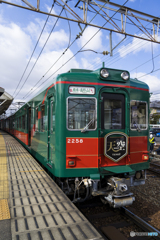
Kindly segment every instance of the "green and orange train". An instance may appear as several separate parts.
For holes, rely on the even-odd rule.
[[[95,71],[80,69],[72,69],[68,72],[60,75],[52,81],[50,85],[46,87],[38,94],[23,106],[13,115],[1,122],[1,128],[13,135],[46,169],[66,194],[69,195],[73,194],[73,202],[84,201],[92,196],[101,196],[102,201],[109,204],[114,207],[118,207],[132,204],[135,199],[133,195],[130,191],[130,187],[140,185],[145,183],[146,169],[149,168],[149,105],[149,90],[148,85],[136,79],[131,79],[128,71],[107,68],[103,67]]]

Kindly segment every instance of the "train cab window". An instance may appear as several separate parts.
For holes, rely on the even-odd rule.
[[[35,130],[38,131],[38,108],[36,108],[35,117],[36,118],[35,125]]]
[[[25,115],[23,115],[22,118],[22,129],[26,130],[25,129]]]
[[[82,130],[84,127],[87,131],[94,130],[95,130],[97,126],[97,122],[96,118],[97,114],[97,103],[95,98],[68,98],[68,104],[67,123],[67,128],[70,130]]]
[[[135,130],[139,129],[142,130],[146,130],[147,128],[147,103],[142,101],[140,101],[132,100],[130,104],[131,111],[130,112],[130,126],[131,130]]]
[[[124,95],[120,94],[114,94],[106,93],[102,93],[102,97],[103,101],[101,107],[102,107],[101,110],[102,115],[101,120],[101,125],[102,129],[124,129],[125,127],[125,99]]]
[[[44,132],[45,130],[45,105],[42,105],[41,108],[41,132]]]

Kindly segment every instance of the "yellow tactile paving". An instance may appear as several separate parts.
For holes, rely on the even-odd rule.
[[[5,142],[3,137],[1,133],[0,134],[0,199],[8,199],[9,195],[8,181],[8,177],[7,162],[6,151]]]
[[[10,213],[8,205],[7,199],[3,199],[1,200],[0,201],[0,220],[10,219]]]

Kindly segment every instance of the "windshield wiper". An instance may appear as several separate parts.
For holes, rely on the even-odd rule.
[[[93,123],[95,122],[93,121],[96,121],[95,115],[90,121],[81,131],[82,133],[87,131],[89,126]]]

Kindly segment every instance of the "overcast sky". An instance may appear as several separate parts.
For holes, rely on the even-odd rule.
[[[65,72],[72,68],[76,68],[97,69],[101,67],[104,60],[105,66],[111,68],[122,69],[130,71],[131,77],[135,77],[146,82],[149,86],[154,100],[160,100],[160,86],[160,71],[154,71],[160,68],[160,45],[130,37],[127,37],[113,52],[113,56],[108,55],[104,56],[98,52],[109,51],[110,51],[109,42],[109,32],[104,30],[99,31],[96,35],[83,49],[89,49],[97,52],[97,54],[92,51],[88,51],[80,52],[66,64],[65,63],[69,59],[97,32],[98,28],[87,27],[82,37],[75,41],[71,47],[67,50],[55,65],[54,64],[68,46],[76,37],[80,30],[77,24],[60,19],[51,34],[51,31],[57,19],[50,16],[48,21],[25,74],[23,75],[25,69],[48,16],[1,3],[0,6],[0,70],[1,74],[0,83],[0,87],[4,88],[9,94],[15,97],[14,101],[28,101],[38,90],[44,86],[43,82],[47,83],[51,81],[53,77],[62,72]],[[126,6],[155,16],[160,17],[160,0],[129,0]],[[41,10],[50,12],[52,4],[52,0],[41,1]],[[127,28],[132,34],[142,36],[142,32],[136,28],[133,28],[131,24],[127,24]],[[125,36],[115,33],[113,35],[113,48]],[[62,8],[55,4],[52,13],[59,15]],[[95,17],[92,23],[101,25],[101,19]],[[151,24],[143,22],[144,26],[146,26],[151,34]],[[73,10],[77,1],[73,1],[69,3]],[[32,72],[30,72],[41,51],[42,52]],[[14,3],[25,5],[19,0],[10,0]],[[114,0],[119,4],[124,4],[125,0]],[[112,16],[114,12],[107,10],[108,15]],[[89,20],[96,14],[89,13]],[[49,35],[49,39],[44,48],[44,45]],[[34,5],[36,1],[28,0]],[[26,98],[28,92],[32,94]],[[64,11],[61,16],[66,16]],[[113,17],[118,19],[118,14]],[[107,23],[106,28],[111,26]],[[34,86],[39,81],[35,88]],[[17,86],[20,81],[19,87]],[[148,75],[141,77],[146,74]]]

